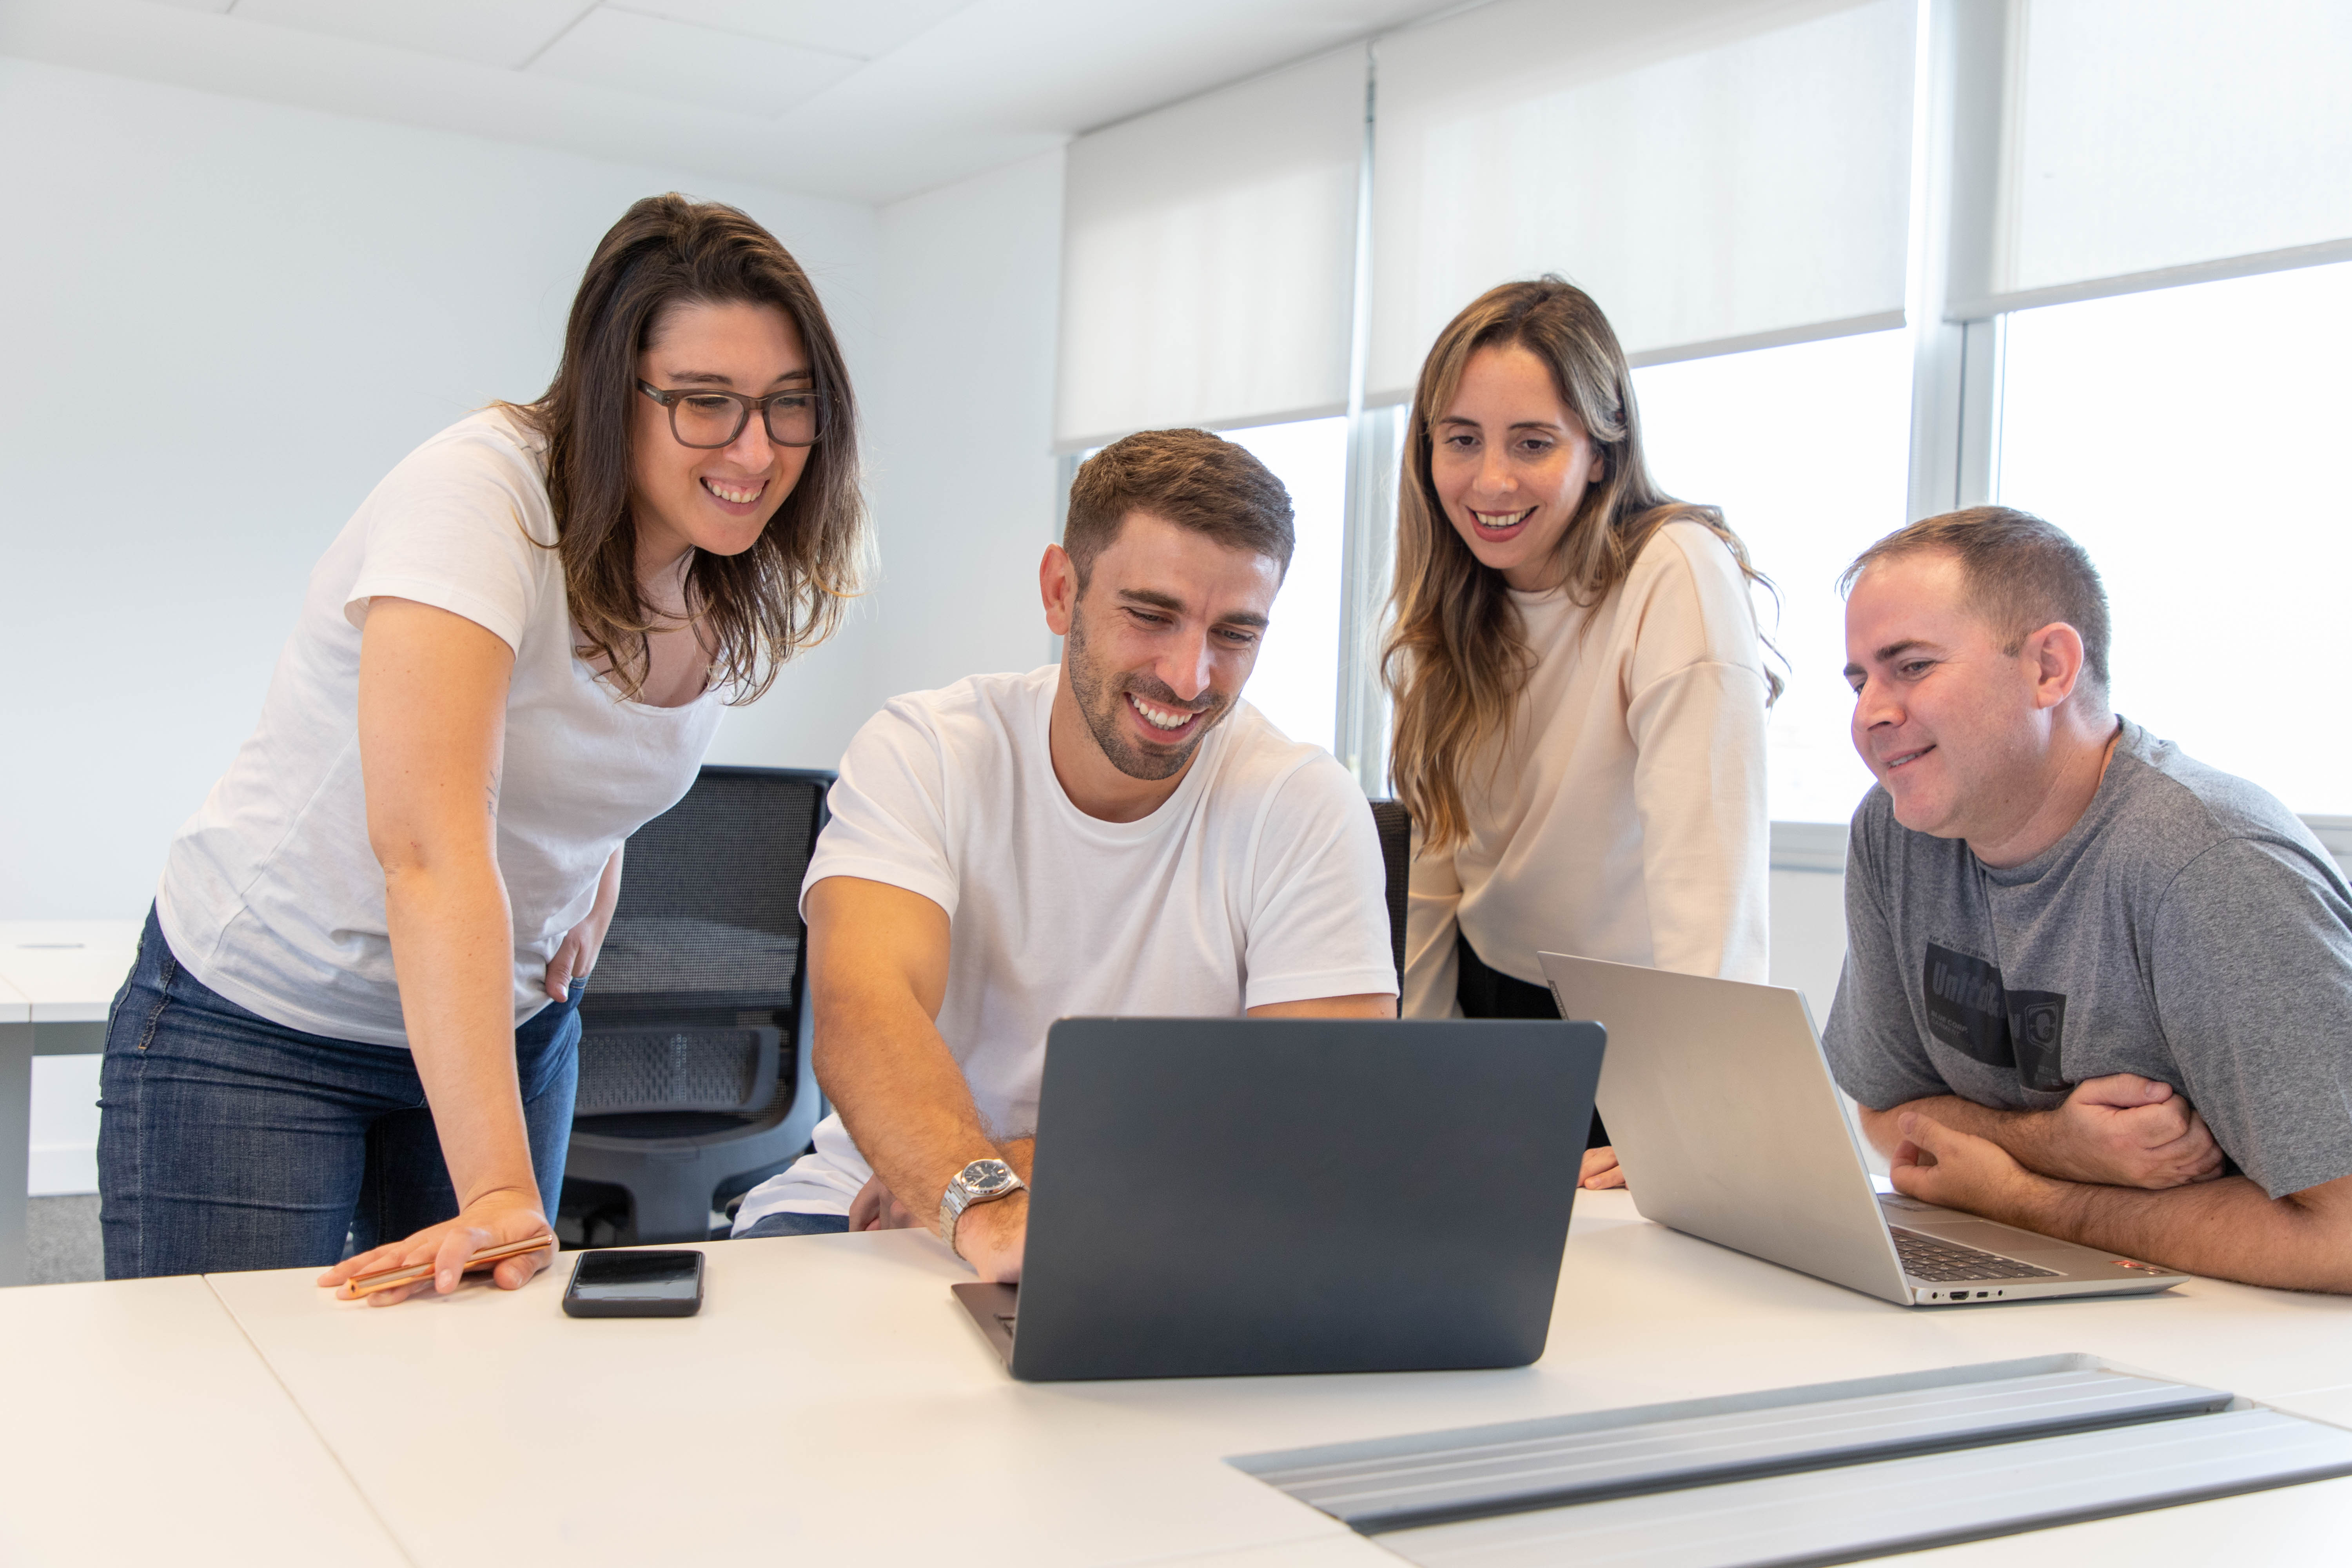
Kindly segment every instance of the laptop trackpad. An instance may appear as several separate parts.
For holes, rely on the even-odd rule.
[[[1984,1221],[1962,1219],[1930,1219],[1925,1223],[1906,1215],[1903,1224],[1936,1238],[2023,1260],[2039,1252],[2073,1250],[2068,1243],[2011,1229]]]

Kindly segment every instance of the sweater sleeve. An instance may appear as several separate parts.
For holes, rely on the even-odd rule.
[[[1766,788],[1766,683],[1746,580],[1722,542],[1698,524],[1668,524],[1644,550],[1632,588],[1642,593],[1629,679],[1627,719],[1637,753],[1633,783],[1654,964],[1663,969],[1761,983],[1768,978],[1769,833]]]
[[[1409,1019],[1446,1019],[1460,1016],[1457,996],[1456,911],[1464,892],[1451,851],[1428,852],[1417,823],[1412,830],[1408,900],[1406,961],[1399,1016]]]

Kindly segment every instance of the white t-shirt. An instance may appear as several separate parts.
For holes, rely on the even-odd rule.
[[[611,852],[642,824],[673,805],[692,784],[724,708],[720,690],[669,710],[625,701],[578,658],[546,483],[542,441],[496,408],[472,415],[410,453],[371,493],[313,571],[299,621],[278,661],[256,731],[170,848],[158,895],[159,921],[175,956],[198,980],[230,1000],[280,1025],[336,1038],[395,1047],[407,1044],[386,927],[384,878],[369,844],[355,717],[362,629],[369,599],[379,595],[422,602],[474,620],[514,648],[497,808],[496,857],[512,910],[517,1024],[544,1006],[543,968],[565,933],[587,914]]]
[[[1769,881],[1765,733],[1767,689],[1748,585],[1726,544],[1703,524],[1677,521],[1655,531],[1618,588],[1590,608],[1572,604],[1565,591],[1511,595],[1538,659],[1496,766],[1474,760],[1464,786],[1469,837],[1444,854],[1417,853],[1411,879],[1404,1016],[1442,1018],[1457,1015],[1455,929],[1491,968],[1541,985],[1537,952],[1544,951],[1759,983],[1767,979]]]
[[[830,796],[832,813],[803,885],[845,875],[901,887],[933,900],[950,916],[950,971],[938,1024],[990,1129],[1007,1139],[1034,1131],[1047,1027],[1067,1016],[1236,1016],[1254,1005],[1396,990],[1378,836],[1360,789],[1326,752],[1286,738],[1244,701],[1208,735],[1176,792],[1149,817],[1125,824],[1096,820],[1073,806],[1051,767],[1048,728],[1058,666],[985,677],[895,699],[853,739]],[[745,1197],[736,1223],[740,1231],[772,1211],[842,1214],[872,1171],[835,1113],[815,1128],[813,1152]]]

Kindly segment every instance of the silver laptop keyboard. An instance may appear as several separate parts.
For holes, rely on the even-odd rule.
[[[1930,1281],[2060,1278],[2059,1272],[2011,1259],[1993,1252],[1957,1244],[1898,1226],[1890,1226],[1903,1268],[1910,1276]]]

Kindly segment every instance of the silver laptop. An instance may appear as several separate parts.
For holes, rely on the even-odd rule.
[[[2158,1291],[2186,1281],[2187,1275],[1875,1189],[1802,996],[1798,991],[1544,952],[1538,957],[1564,1018],[1598,1020],[1608,1032],[1597,1102],[1640,1214],[1671,1227],[1901,1305],[1922,1306]]]

